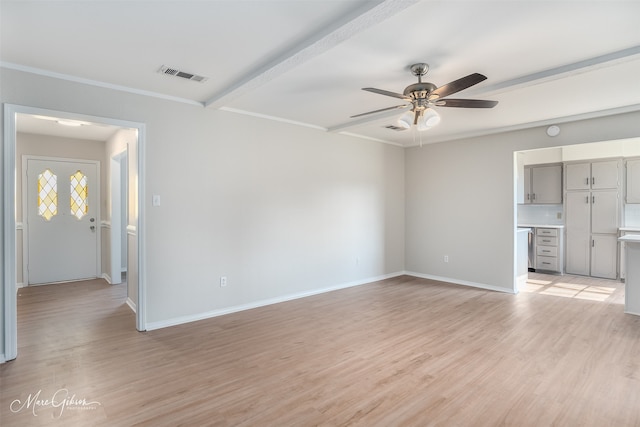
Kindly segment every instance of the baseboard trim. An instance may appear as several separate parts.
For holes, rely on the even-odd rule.
[[[22,282],[18,282],[20,283],[16,283],[16,287],[17,289],[26,287],[26,284]]]
[[[102,273],[101,277],[105,280],[110,284],[112,284],[112,280],[110,276],[108,274],[104,273]]]
[[[6,362],[5,356],[4,353],[0,353],[0,364],[2,364]]]
[[[183,316],[156,322],[148,322],[145,330],[149,331],[178,325],[207,319],[224,315],[284,302],[316,295],[342,289],[363,285],[381,280],[402,276],[405,272],[395,272],[362,280],[350,282],[330,287],[304,292],[286,295],[279,297],[272,298],[210,311],[193,315]]]
[[[128,297],[127,296],[126,303],[131,309],[134,313],[136,313],[137,307],[135,303]]]
[[[417,273],[418,272],[405,271],[404,274],[415,277],[420,278],[455,284],[477,288],[494,291],[511,294],[515,294],[513,290],[486,284],[445,277],[427,274]]]

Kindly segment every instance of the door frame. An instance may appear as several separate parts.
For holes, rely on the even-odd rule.
[[[28,218],[28,189],[26,185],[27,181],[27,164],[29,160],[33,160],[73,162],[77,162],[93,164],[96,166],[97,181],[95,190],[96,194],[98,207],[94,216],[96,219],[96,224],[100,224],[101,220],[100,203],[101,198],[100,189],[101,180],[100,175],[101,170],[99,161],[93,160],[78,159],[31,155],[27,154],[22,156],[22,212],[23,216],[22,221],[23,233],[23,237],[22,241],[23,245],[23,261],[22,265],[23,275],[23,282],[25,286],[29,286],[29,275],[28,271],[29,253],[29,223],[26,219]],[[99,227],[96,227],[96,261],[95,278],[100,277],[101,244],[101,235]]]
[[[123,199],[122,190],[127,183],[122,181],[123,171],[126,171],[128,157],[126,149],[111,156],[109,160],[110,164],[111,207],[110,224],[110,255],[109,278],[111,284],[117,284],[122,283],[121,275],[122,273],[122,252],[123,244],[122,239],[123,235],[122,231],[128,225],[128,221],[122,221],[123,211],[126,215],[126,203],[123,203]]]
[[[136,315],[136,330],[145,331],[147,326],[146,311],[146,274],[145,215],[145,153],[146,125],[142,123],[40,108],[13,104],[4,104],[4,129],[3,172],[4,176],[3,195],[3,230],[4,244],[3,248],[4,274],[3,280],[4,330],[4,354],[0,354],[0,363],[17,358],[17,308],[16,257],[17,259],[15,206],[16,170],[16,114],[44,115],[72,120],[85,121],[136,129],[138,134],[136,162],[137,176],[136,185],[137,195],[136,199],[137,221],[136,233],[137,241],[137,268],[138,300]]]

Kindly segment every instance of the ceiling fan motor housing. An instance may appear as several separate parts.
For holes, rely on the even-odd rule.
[[[419,82],[406,87],[403,94],[411,98],[411,102],[413,105],[412,111],[419,111],[428,108],[428,98],[430,93],[437,88],[434,84],[426,82]]]

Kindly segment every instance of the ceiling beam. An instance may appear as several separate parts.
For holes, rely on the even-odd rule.
[[[324,28],[281,56],[274,58],[258,69],[263,70],[257,73],[253,72],[242,77],[204,102],[205,107],[219,108],[236,98],[253,90],[292,69],[338,45],[346,40],[362,31],[366,30],[390,17],[419,2],[421,0],[380,0],[376,2],[366,1],[364,7]]]
[[[465,95],[475,96],[480,94],[485,95],[490,95],[536,85],[588,72],[607,67],[634,60],[640,55],[640,45],[629,48],[561,66],[541,71],[509,80],[490,85],[486,85],[465,91]]]

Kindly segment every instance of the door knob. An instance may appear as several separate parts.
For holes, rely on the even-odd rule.
[[[93,226],[90,226],[91,231],[95,231],[95,226],[91,225]]]

